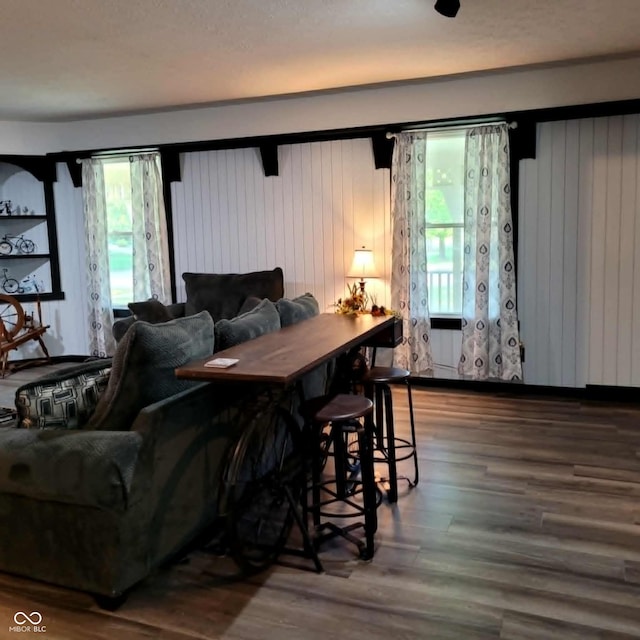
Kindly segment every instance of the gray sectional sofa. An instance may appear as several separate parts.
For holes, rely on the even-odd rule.
[[[248,385],[227,385],[177,380],[173,369],[196,358],[206,357],[223,345],[243,341],[319,313],[316,300],[309,294],[295,300],[261,301],[245,314],[215,322],[207,310],[155,324],[141,320],[130,323],[120,340],[105,383],[96,384],[110,363],[94,361],[18,389],[19,426],[0,430],[0,517],[5,524],[0,530],[0,570],[94,593],[102,604],[117,603],[127,590],[215,528],[220,522],[221,479],[226,459],[239,432],[259,418],[252,408],[263,389]],[[67,411],[66,415],[51,415],[57,392],[69,401],[73,392],[82,397],[81,408]],[[326,368],[310,374],[305,383],[308,395],[322,395],[327,385]],[[49,409],[49,415],[36,415],[44,407]]]
[[[135,319],[155,323],[195,314],[204,310],[209,312],[214,322],[235,317],[248,311],[265,298],[275,302],[284,296],[283,271],[279,266],[271,270],[259,271],[240,274],[235,273],[223,274],[196,273],[186,272],[181,276],[185,283],[186,301],[166,306],[155,300],[142,301],[129,304],[132,316],[116,321],[113,328],[114,337],[118,342]]]

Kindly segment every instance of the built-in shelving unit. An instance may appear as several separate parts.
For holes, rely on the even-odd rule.
[[[60,279],[53,185],[56,179],[55,163],[51,159],[41,156],[0,156],[0,293],[12,295],[19,300],[27,302],[37,300],[64,300]]]

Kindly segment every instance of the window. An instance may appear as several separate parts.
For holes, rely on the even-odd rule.
[[[133,278],[133,235],[130,162],[128,158],[119,158],[104,162],[105,199],[106,203],[109,265],[111,300],[113,308],[126,308],[128,303],[134,299]]]
[[[428,133],[426,145],[426,216],[427,262],[429,301],[429,312],[432,317],[451,318],[460,318],[462,314],[463,244],[464,240],[464,174],[465,130]]]

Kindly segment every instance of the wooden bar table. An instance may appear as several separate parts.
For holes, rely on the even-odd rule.
[[[375,317],[368,314],[353,316],[325,313],[216,353],[213,357],[192,362],[177,369],[176,376],[184,379],[203,380],[222,380],[228,382],[261,382],[290,385],[303,375],[321,364],[370,340],[378,333],[389,329],[394,323],[394,316]],[[214,358],[238,359],[237,364],[226,368],[206,367],[204,363]]]
[[[306,524],[299,510],[301,502],[306,500],[306,467],[308,456],[303,432],[293,417],[290,408],[283,410],[282,397],[291,397],[302,376],[324,363],[361,345],[393,325],[393,316],[374,317],[368,314],[354,317],[335,314],[322,314],[248,341],[176,369],[176,377],[189,380],[247,384],[265,388],[269,402],[245,406],[242,413],[248,422],[239,429],[239,437],[229,454],[222,482],[222,510],[226,524],[226,539],[230,555],[245,572],[252,573],[268,567],[284,548],[294,520],[303,535],[304,550],[297,552],[313,560],[316,570],[321,571],[322,567]],[[237,359],[237,363],[226,368],[207,367],[204,363],[215,358]]]

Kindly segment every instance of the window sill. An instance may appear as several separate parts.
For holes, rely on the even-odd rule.
[[[461,318],[453,317],[431,317],[431,329],[450,330],[461,330]]]

